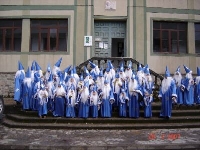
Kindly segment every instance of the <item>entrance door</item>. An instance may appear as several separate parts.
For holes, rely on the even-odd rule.
[[[112,57],[124,57],[124,38],[112,38]]]
[[[112,42],[117,43],[115,42],[119,43],[120,48],[121,47],[123,46],[123,50],[125,51],[125,46],[124,42],[126,39],[126,22],[124,21],[95,21],[94,25],[94,29],[95,35],[94,34],[95,46],[93,56],[98,57],[119,57],[117,56],[121,54],[121,56],[125,54],[125,52],[122,52],[123,51],[119,50],[118,49],[119,53],[115,52],[117,51],[112,48],[117,46]]]

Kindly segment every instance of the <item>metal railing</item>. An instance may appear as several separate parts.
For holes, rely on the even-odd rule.
[[[77,69],[77,73],[79,74],[84,71],[84,67],[88,68],[88,70],[91,70],[89,63],[89,61],[90,61],[96,64],[99,68],[103,68],[105,70],[107,65],[107,61],[111,61],[114,67],[117,68],[119,67],[121,63],[123,63],[125,68],[126,68],[126,67],[130,60],[132,62],[133,70],[136,71],[138,70],[138,67],[140,63],[134,59],[133,58],[123,57],[103,57],[105,58],[99,57],[93,57],[91,58],[77,66],[76,69]],[[152,70],[150,68],[149,70],[151,75],[154,80],[154,83],[157,89],[160,86],[161,82],[162,81],[164,77],[162,75],[158,74]],[[141,64],[142,67],[145,65]]]

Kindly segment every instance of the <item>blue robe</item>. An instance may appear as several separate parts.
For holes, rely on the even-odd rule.
[[[200,81],[199,83],[195,85],[195,94],[194,92],[195,99],[194,99],[196,104],[200,104]]]
[[[32,96],[32,87],[30,86],[29,88],[27,84],[23,84],[23,88],[21,89],[23,89],[22,94],[23,92],[23,109],[25,110],[29,110],[33,107],[31,107],[32,102],[31,104]]]
[[[55,100],[54,107],[55,105],[53,115],[56,117],[63,117],[65,113],[64,114],[65,106],[65,98],[61,96],[57,96],[56,98],[55,96]]]
[[[139,113],[140,109],[139,110],[140,105],[139,107],[139,100],[138,102],[139,98],[139,93],[133,92],[135,93],[129,93],[129,117],[134,118],[138,118],[139,117]]]
[[[91,104],[90,109],[89,113],[90,111],[90,116],[93,118],[97,118],[98,116],[98,105],[92,105]]]
[[[15,78],[14,82],[15,86],[14,84],[14,91],[15,89],[14,94],[14,100],[18,102],[21,102],[22,101],[23,93],[22,94],[23,90],[23,80],[25,77],[23,73],[20,74],[20,75]]]
[[[144,116],[145,118],[149,118],[152,117],[152,107],[151,103],[153,98],[150,96],[146,97],[144,97]]]
[[[68,98],[67,97],[66,104],[66,117],[71,118],[72,118],[76,117],[75,113],[75,109],[72,103],[71,98],[72,97]]]
[[[182,87],[184,87],[184,94],[183,99],[184,97],[183,102],[183,104],[188,105],[193,105],[194,103],[194,84],[191,84],[191,82],[188,78],[184,78],[183,81]]]
[[[38,113],[39,117],[44,116],[42,115],[47,115],[47,111],[48,113],[47,108],[47,101],[45,100],[38,99],[39,104],[38,105]],[[42,100],[43,102],[41,102]],[[44,101],[45,101],[46,102],[44,102]]]
[[[177,97],[176,92],[176,86],[174,80],[172,79],[171,83],[168,89],[164,94],[162,91],[162,86],[160,89],[158,97],[159,97],[163,100],[160,101],[162,102],[161,106],[160,117],[166,117],[170,118],[171,117],[172,105],[172,97]]]
[[[85,102],[80,102],[79,105],[79,110],[78,117],[83,118],[88,118],[89,116],[89,105],[88,100],[84,103]]]
[[[127,115],[127,104],[126,100],[128,100],[124,97],[122,98],[120,98],[119,101],[119,116],[122,117],[126,117]]]
[[[101,117],[108,118],[110,118],[112,115],[112,105],[111,100],[113,100],[113,97],[110,96],[114,94],[111,94],[105,98],[102,98],[101,107],[100,106],[101,112]],[[112,91],[111,89],[110,94]]]

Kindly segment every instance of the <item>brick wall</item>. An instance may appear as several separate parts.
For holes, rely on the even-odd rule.
[[[14,79],[15,73],[10,73],[6,72],[4,73],[0,72],[0,95],[3,95],[5,97],[13,97],[14,95]]]

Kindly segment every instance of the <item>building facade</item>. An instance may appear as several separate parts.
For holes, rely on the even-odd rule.
[[[0,73],[4,76],[10,73],[14,73],[17,69],[18,60],[21,61],[25,69],[32,64],[34,59],[45,71],[49,62],[52,67],[61,56],[63,59],[61,67],[63,69],[70,65],[78,65],[94,56],[99,57],[130,57],[138,61],[143,64],[148,64],[151,69],[158,73],[163,74],[167,65],[172,74],[178,66],[187,65],[195,74],[200,62],[200,0],[55,0],[0,0],[0,7]],[[180,72],[185,73],[183,66]],[[1,86],[3,85],[1,80]]]

